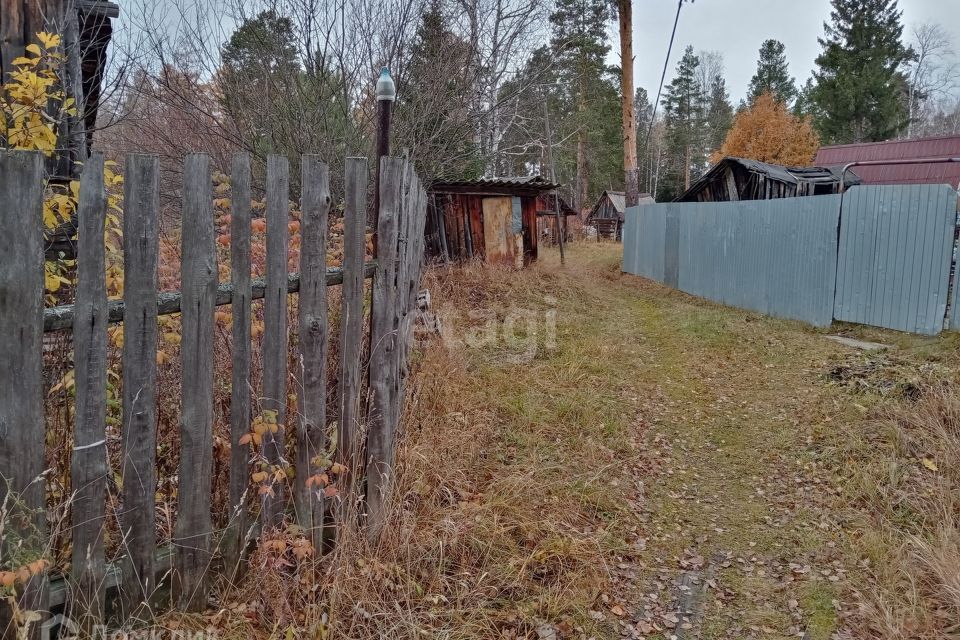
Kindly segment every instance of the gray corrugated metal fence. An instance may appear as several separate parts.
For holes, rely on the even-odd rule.
[[[653,279],[691,294],[772,315],[803,320],[819,326],[828,325],[832,319],[840,196],[817,197],[751,202],[673,204],[648,205],[628,211],[624,247],[624,271]]]
[[[861,186],[840,195],[743,202],[663,204],[628,209],[624,234],[624,270],[712,300],[777,316],[802,320],[818,326],[828,326],[834,318],[907,331],[936,334],[944,327],[956,215],[957,193],[947,186],[912,185],[891,187]],[[960,330],[960,305],[955,304],[951,326]]]
[[[956,217],[957,193],[947,185],[858,186],[845,194],[841,224],[836,297],[834,315],[835,319],[931,335],[942,331],[946,312]]]

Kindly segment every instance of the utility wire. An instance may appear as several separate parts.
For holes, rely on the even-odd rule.
[[[654,125],[667,71],[677,29],[681,10],[685,0],[679,0],[676,15],[665,61],[656,100],[653,105],[653,111],[644,146],[644,150],[648,148],[652,131]]]

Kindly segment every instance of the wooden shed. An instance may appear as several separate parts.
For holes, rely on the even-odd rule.
[[[605,238],[620,240],[621,238],[626,206],[625,192],[608,191],[602,194],[588,216],[586,221],[587,225],[592,226],[596,229],[598,239]],[[655,199],[648,193],[644,193],[639,195],[639,205],[655,203]]]
[[[541,243],[555,245],[559,236],[557,230],[558,224],[562,224],[564,242],[569,242],[571,238],[571,231],[570,218],[577,220],[578,214],[563,197],[556,193],[544,193],[537,197],[537,209],[538,233]]]
[[[841,166],[822,167],[785,167],[742,158],[727,157],[717,163],[675,201],[680,202],[709,202],[771,199],[841,193]],[[845,177],[846,188],[860,183],[860,179],[848,170]]]
[[[436,182],[429,191],[426,245],[427,256],[445,260],[460,261],[479,259],[491,264],[523,266],[536,260],[538,255],[538,197],[555,190],[557,186],[538,176]]]

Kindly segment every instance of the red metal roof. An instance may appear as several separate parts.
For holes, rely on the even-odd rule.
[[[844,165],[852,162],[865,161],[960,157],[960,135],[917,139],[821,147],[814,162],[817,166]],[[890,165],[878,166],[859,166],[851,168],[862,180],[863,184],[948,184],[956,188],[960,182],[960,163],[943,163],[939,164]]]

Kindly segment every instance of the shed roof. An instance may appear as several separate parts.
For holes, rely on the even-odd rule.
[[[840,165],[845,165],[853,162],[870,161],[911,160],[933,158],[960,158],[960,134],[925,138],[829,146],[823,147],[817,153],[816,162]],[[854,169],[865,184],[949,184],[955,187],[960,183],[960,163],[923,164],[895,164],[875,166],[859,166]]]
[[[626,207],[625,193],[616,191],[606,190],[597,201],[591,211],[590,217],[596,212],[605,198],[609,200],[614,209],[622,220]],[[655,200],[650,193],[640,193],[638,204],[642,205],[651,204],[655,204]]]
[[[447,180],[434,182],[429,190],[435,193],[467,193],[490,194],[519,195],[531,195],[556,189],[560,187],[539,175],[527,176],[483,178],[468,180]]]

